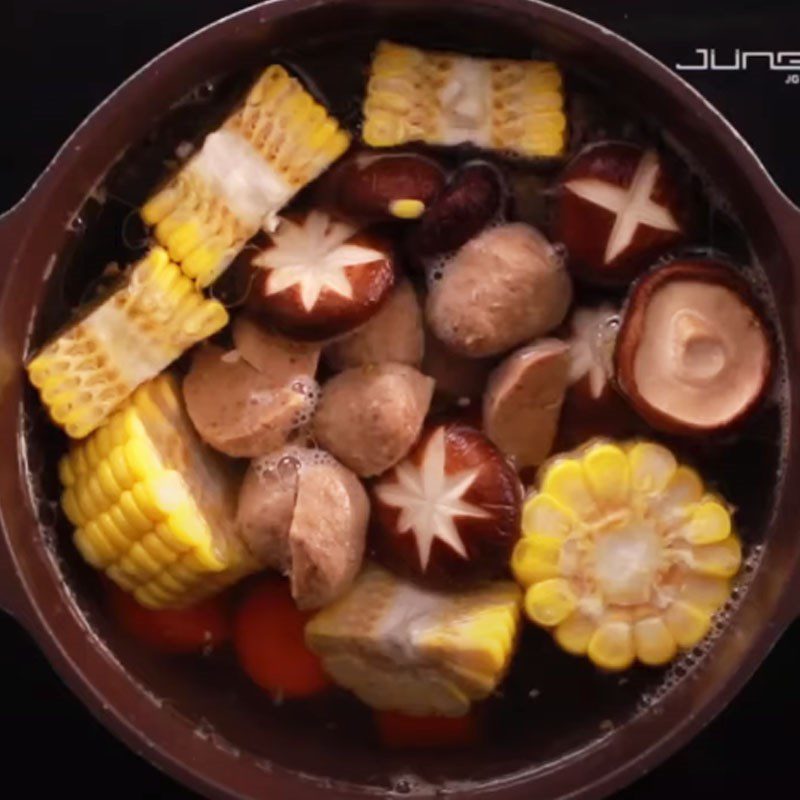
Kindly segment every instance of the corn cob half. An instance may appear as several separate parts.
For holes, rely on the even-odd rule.
[[[438,145],[453,145],[468,142],[481,147],[529,157],[553,157],[561,155],[565,149],[567,133],[562,76],[557,66],[549,62],[475,58],[453,53],[426,51],[385,41],[379,44],[374,55],[364,108],[363,136],[367,144],[376,147],[389,147],[417,141]]]
[[[524,606],[527,616],[535,623],[552,630],[559,645],[569,653],[588,656],[596,665],[609,670],[623,670],[637,661],[654,666],[668,663],[681,649],[694,647],[708,634],[713,616],[731,596],[730,582],[741,566],[741,544],[733,531],[730,510],[722,499],[707,492],[698,473],[677,463],[671,451],[650,441],[617,445],[596,440],[576,454],[557,457],[543,468],[538,489],[523,506],[522,535],[512,556],[512,567],[518,581],[526,588]]]
[[[227,324],[228,315],[222,303],[204,297],[169,259],[165,251],[157,247],[131,269],[123,285],[103,301],[93,306],[75,323],[42,348],[27,364],[28,373],[52,419],[73,438],[81,438],[92,432],[142,383],[155,376],[192,345],[216,332]]]
[[[216,279],[246,243],[263,226],[274,227],[277,212],[303,187],[319,175],[348,148],[350,137],[327,112],[283,67],[274,64],[264,71],[249,92],[242,105],[226,121],[220,129],[208,135],[199,151],[140,211],[145,223],[155,227],[155,236],[188,275],[204,288]]]
[[[184,410],[180,389],[174,377],[165,374],[141,386],[120,410],[89,438],[74,445],[58,466],[63,487],[62,508],[75,527],[74,542],[84,558],[147,606],[156,608],[188,605],[256,570],[256,564],[237,537],[234,528],[237,486],[228,466],[199,440]]]
[[[472,591],[455,594],[440,594],[420,589],[375,566],[368,565],[345,598],[318,613],[305,627],[308,646],[321,657],[325,668],[337,683],[355,693],[363,701],[374,708],[396,710],[411,714],[458,716],[467,713],[472,702],[487,697],[502,680],[515,649],[521,593],[512,582],[497,582]]]

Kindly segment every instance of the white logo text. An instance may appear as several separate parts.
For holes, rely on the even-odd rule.
[[[682,71],[746,71],[752,66],[763,66],[772,71],[781,71],[800,72],[800,51],[755,51],[736,49],[729,53],[720,55],[715,48],[698,48],[694,51],[698,57],[697,63],[681,64],[676,64],[676,69]]]

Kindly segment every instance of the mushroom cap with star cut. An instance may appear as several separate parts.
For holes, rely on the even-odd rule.
[[[377,556],[390,569],[421,584],[436,588],[460,587],[507,574],[508,557],[518,537],[522,489],[515,471],[500,451],[477,429],[461,423],[446,423],[427,428],[408,457],[378,479],[372,487],[375,543]]]
[[[395,283],[395,265],[392,245],[380,236],[361,230],[322,211],[314,210],[306,214],[282,218],[268,246],[248,258],[253,280],[248,295],[248,306],[266,322],[295,339],[319,341],[343,334],[364,323],[380,309]]]
[[[558,181],[555,199],[553,238],[566,247],[570,269],[581,280],[592,285],[617,286],[626,284],[668,250],[677,245],[686,237],[691,215],[687,189],[664,155],[654,149],[644,149],[634,144],[623,142],[599,142],[586,147],[571,161]]]

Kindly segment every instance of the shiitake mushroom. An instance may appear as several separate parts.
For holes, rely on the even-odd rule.
[[[700,434],[728,429],[751,413],[767,391],[774,364],[773,346],[766,322],[747,281],[731,267],[717,260],[705,258],[687,258],[671,262],[646,275],[635,284],[630,293],[616,344],[614,360],[618,386],[639,414],[656,429],[677,434]]]

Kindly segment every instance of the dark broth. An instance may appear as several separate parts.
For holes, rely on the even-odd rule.
[[[191,714],[199,736],[215,737],[221,747],[244,748],[265,759],[270,751],[270,735],[259,722],[267,716],[280,718],[281,735],[297,742],[296,755],[283,766],[300,767],[305,747],[328,753],[331,777],[352,777],[342,761],[353,746],[372,750],[373,775],[359,775],[359,780],[403,792],[420,786],[405,774],[421,774],[429,782],[448,774],[444,757],[388,754],[378,751],[368,710],[343,692],[312,702],[276,703],[252,686],[237,669],[229,651],[205,658],[167,658],[145,653],[119,633],[103,611],[97,577],[80,559],[71,544],[70,527],[58,508],[57,459],[67,440],[48,423],[33,391],[28,391],[25,408],[26,450],[31,483],[44,533],[50,538],[68,585],[79,589],[78,600],[98,634],[141,683],[180,714]],[[707,645],[666,670],[635,668],[621,675],[602,674],[585,659],[572,658],[555,646],[546,632],[525,624],[520,650],[499,693],[480,708],[484,743],[470,775],[475,780],[499,775],[524,758],[535,768],[591,743],[639,712],[677,680],[702,668]],[[129,263],[143,251],[148,240],[135,211],[152,189],[186,154],[225,114],[252,76],[250,70],[199,87],[173,107],[147,140],[134,146],[118,163],[72,223],[72,245],[57,264],[33,330],[31,347],[38,346],[69,318],[70,311],[87,296],[109,262]],[[784,432],[783,404],[777,390],[737,434],[712,440],[686,441],[648,434],[672,447],[681,459],[694,463],[737,509],[736,519],[749,559],[734,597],[741,597],[768,525],[779,480]],[[366,36],[324,41],[267,55],[297,70],[345,124],[357,131],[365,75],[374,39]],[[658,125],[610,101],[600,88],[563,65],[568,76],[573,124],[572,151],[589,141],[612,137],[664,144]],[[723,251],[737,263],[751,263],[747,237],[689,165],[680,165],[692,187],[702,225],[695,238],[698,245]],[[550,181],[554,167],[500,159],[501,169]],[[756,264],[750,274],[757,288],[767,285]],[[540,203],[532,213],[545,225],[547,208]],[[446,155],[454,163],[471,157],[467,150]],[[592,292],[581,294],[580,301],[595,302],[605,297]],[[446,40],[425,45],[452,46]],[[628,433],[606,430],[609,437]],[[500,55],[528,55],[497,50]]]

